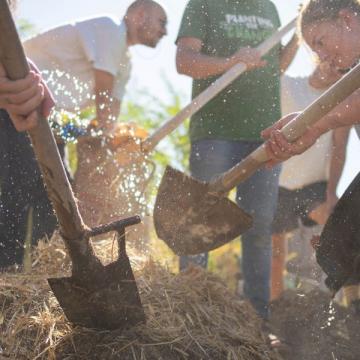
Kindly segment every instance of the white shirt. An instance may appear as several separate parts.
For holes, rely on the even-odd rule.
[[[280,186],[284,187],[291,190],[300,189],[307,185],[314,183],[328,180],[329,176],[329,172],[331,155],[332,137],[332,132],[328,132],[319,138],[315,144],[301,155],[295,156],[283,163],[279,181]],[[281,103],[283,116],[290,113],[304,110],[309,105],[321,95],[325,91],[316,89],[310,86],[307,78],[294,78],[284,75],[281,81]]]
[[[51,29],[24,42],[25,52],[36,64],[42,72],[57,101],[57,107],[70,111],[80,110],[94,103],[94,69],[106,71],[115,77],[114,86],[112,90],[112,97],[121,100],[124,94],[126,84],[129,78],[131,66],[127,43],[126,23],[115,20],[110,17],[104,16],[76,22]]]

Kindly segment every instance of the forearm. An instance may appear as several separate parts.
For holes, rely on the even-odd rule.
[[[346,158],[346,147],[350,129],[349,127],[345,127],[340,129],[335,130],[332,135],[333,139],[333,143],[330,164],[329,175],[329,179],[327,189],[327,197],[336,196],[336,191],[340,178],[342,174]]]
[[[189,76],[195,79],[201,79],[222,74],[232,67],[235,63],[229,58],[214,57],[203,54],[199,52],[188,49],[182,49],[178,51],[176,59],[177,71],[181,74]]]
[[[296,33],[295,33],[287,45],[282,48],[280,56],[280,67],[281,73],[285,73],[288,68],[291,64],[294,59],[299,48],[299,39]]]
[[[120,104],[119,100],[113,99],[105,94],[98,94],[96,97],[96,118],[98,122],[99,128],[104,129],[111,128],[116,121],[119,115],[120,111]]]
[[[336,154],[335,155],[335,150],[333,147],[332,154],[329,172],[330,173],[327,188],[327,196],[331,196],[336,195],[336,190],[343,170],[346,156],[346,152],[344,151],[340,153]]]
[[[346,126],[351,126],[360,123],[360,89],[358,89],[350,96],[344,101],[336,107],[328,114],[315,123],[313,127],[320,135],[325,133],[331,130]]]
[[[114,87],[114,76],[107,72],[100,70],[95,69],[94,72],[95,82],[95,86],[94,90],[95,94],[96,113],[98,124],[101,129],[111,129],[119,114],[120,104],[119,100],[112,97],[112,90]]]

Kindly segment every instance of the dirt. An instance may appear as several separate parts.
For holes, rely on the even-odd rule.
[[[272,307],[271,326],[275,334],[279,335],[286,346],[286,351],[283,351],[284,360],[354,360],[360,358],[360,316],[355,314],[348,309],[333,302],[328,294],[319,290],[314,290],[308,293],[303,293],[295,291],[286,291],[281,298],[273,302]]]

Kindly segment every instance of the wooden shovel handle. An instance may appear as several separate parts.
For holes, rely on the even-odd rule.
[[[323,117],[360,87],[360,64],[343,77],[283,128],[282,131],[288,141],[293,142],[298,138],[313,124]],[[238,184],[248,178],[266,162],[269,161],[264,144],[248,156],[242,161],[220,177],[214,180],[211,184],[212,191],[221,192],[226,192],[230,190]]]
[[[142,148],[143,152],[149,152],[154,149],[157,144],[165,137],[173,131],[187,119],[198,111],[207,103],[248,69],[245,64],[240,63],[234,66],[220,77],[212,84],[195,98],[173,118],[168,121],[157,130],[150,136],[142,142]],[[287,34],[290,30],[294,28],[296,23],[296,18],[280,29],[270,37],[257,47],[257,49],[262,56],[271,50],[275,45],[279,43],[283,36]]]
[[[79,212],[71,187],[67,178],[61,158],[59,154],[55,140],[47,120],[41,116],[40,111],[39,112],[38,126],[29,132],[30,137],[46,186],[48,195],[52,202],[64,237],[68,239],[80,239],[84,233],[85,227]],[[0,0],[0,60],[4,67],[9,78],[15,80],[26,77],[29,71],[29,66],[27,61],[10,11],[8,5],[7,0]]]

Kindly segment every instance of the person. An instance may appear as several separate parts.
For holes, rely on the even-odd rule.
[[[358,40],[360,35],[360,0],[310,0],[303,8],[300,21],[302,35],[308,45],[318,56],[320,60],[329,62],[340,72],[344,73],[360,62],[360,44]],[[326,223],[318,243],[315,243],[318,262],[327,275],[326,283],[329,289],[335,293],[343,286],[359,282],[360,276],[359,262],[358,260],[360,251],[359,236],[360,213],[359,209],[360,199],[360,174],[358,174],[338,202]],[[280,129],[296,115],[291,114],[279,120],[272,126],[263,131],[262,135],[266,142],[265,148],[270,158],[266,166],[270,167],[293,156],[301,153],[313,145],[319,136],[331,130],[346,126],[359,125],[360,99],[360,89],[358,89],[338,106],[307,129],[307,131],[293,143],[289,143],[281,133]]]
[[[317,234],[331,212],[337,201],[336,189],[341,176],[345,161],[349,127],[344,127],[325,134],[319,138],[315,145],[301,155],[292,158],[283,163],[279,181],[279,195],[277,211],[274,219],[272,240],[273,244],[272,275],[271,298],[276,300],[282,293],[284,288],[283,277],[286,259],[288,234],[299,228],[300,239],[293,239],[289,244],[298,256],[287,264],[297,274],[304,273],[306,277],[320,279],[319,272],[314,265],[313,250],[309,242],[303,240],[307,237],[312,238],[312,234]],[[281,80],[281,102],[283,115],[302,110],[314,101],[334,82],[342,76],[327,63],[319,63],[310,77],[292,77],[285,74]]]
[[[41,78],[35,66],[30,62],[31,72],[22,80],[12,81],[7,78],[4,69],[0,63],[0,270],[14,266],[21,265],[23,261],[25,238],[30,236],[33,244],[42,237],[51,235],[56,226],[56,219],[46,193],[29,138],[23,131],[32,129],[36,125],[38,118],[37,108],[40,107],[43,117],[48,116],[54,103],[51,95]]]
[[[207,181],[232,167],[261,144],[260,130],[266,126],[272,124],[280,114],[280,103],[279,96],[281,63],[288,65],[288,52],[297,51],[297,39],[291,41],[291,46],[280,50],[280,45],[275,47],[263,60],[255,47],[271,35],[281,25],[275,5],[269,0],[220,1],[210,0],[190,0],[185,10],[176,42],[177,46],[176,64],[178,72],[193,78],[192,96],[195,97],[214,82],[218,77],[239,62],[246,63],[248,72],[236,80],[191,118],[190,129],[191,152],[190,157],[190,170],[192,175],[198,179]],[[271,172],[261,170],[250,180],[238,185],[236,198],[239,206],[254,217],[254,227],[242,236],[242,268],[244,279],[244,293],[262,318],[267,319],[269,314],[268,308],[270,289],[271,251],[271,225],[276,205],[278,183],[279,167],[275,167]],[[205,267],[207,263],[207,253],[199,257],[180,257],[180,270],[185,269],[189,264],[194,263]]]
[[[74,113],[91,105],[96,105],[96,122],[101,130],[110,133],[115,121],[118,117],[120,110],[120,103],[125,91],[125,87],[130,75],[131,61],[129,51],[130,46],[140,44],[154,48],[166,33],[167,17],[163,8],[153,0],[136,0],[129,6],[122,21],[106,16],[92,18],[53,28],[25,41],[24,46],[26,52],[42,71],[43,75],[55,97],[58,108]]]

